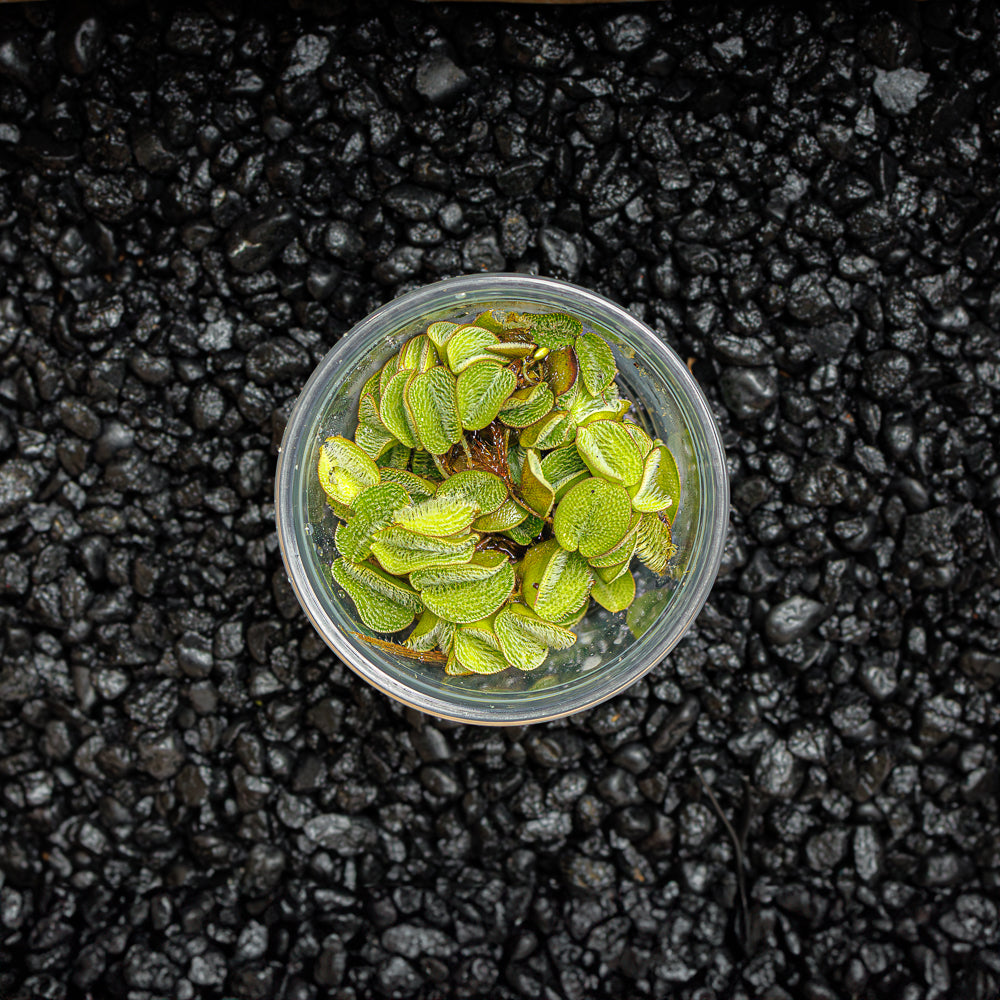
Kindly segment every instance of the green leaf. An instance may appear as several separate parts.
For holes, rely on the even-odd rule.
[[[523,603],[512,602],[497,614],[494,629],[503,617],[507,626],[549,648],[562,649],[571,647],[577,640],[576,634],[569,630],[539,616]]]
[[[431,651],[437,648],[438,640],[438,630],[442,620],[430,612],[425,610],[418,620],[412,631],[403,643],[407,648],[421,652]]]
[[[485,329],[497,335],[499,335],[504,332],[507,313],[502,310],[493,309],[478,314],[473,320],[471,325]]]
[[[408,495],[401,486],[391,483],[384,483],[369,488],[357,496],[353,503],[354,514],[349,522],[338,526],[335,539],[338,550],[345,558],[354,563],[359,563],[366,559],[370,552],[372,535],[393,521],[395,512],[409,503]]]
[[[438,487],[437,496],[442,497],[456,496],[476,505],[478,514],[483,515],[497,511],[508,496],[507,486],[500,477],[482,470],[467,470],[456,473]]]
[[[410,371],[399,371],[390,378],[383,389],[379,411],[382,424],[407,448],[415,448],[420,444],[405,405],[405,395],[407,383],[414,374]]]
[[[571,488],[590,476],[590,472],[573,443],[549,452],[541,461],[541,467],[546,479],[550,482],[555,493],[556,502],[560,501]]]
[[[354,564],[340,557],[329,566],[332,578],[351,598],[363,623],[375,632],[392,633],[408,626],[422,608],[420,596],[402,581],[368,564]]]
[[[402,487],[411,501],[418,502],[427,499],[435,494],[436,488],[436,483],[399,468],[386,467],[381,469],[381,477],[383,482],[396,483]],[[415,456],[421,454],[425,453],[416,452]]]
[[[530,329],[533,337],[538,346],[556,349],[572,344],[581,333],[582,325],[580,321],[563,313],[534,315],[530,317]]]
[[[480,674],[493,674],[506,669],[509,665],[502,652],[498,640],[492,631],[465,626],[456,630],[454,637],[454,655],[459,664],[471,673]]]
[[[380,419],[378,413],[378,404],[380,396],[379,381],[379,373],[375,372],[365,383],[359,396],[358,419],[359,424],[365,424],[380,426]]]
[[[672,543],[670,525],[657,513],[643,513],[638,527],[636,553],[642,562],[656,575],[664,575],[668,565],[676,552],[676,548]]]
[[[333,436],[326,439],[320,449],[318,464],[318,477],[321,485],[331,502],[351,506],[355,498],[366,489],[380,482],[379,470],[375,463],[357,444],[340,436]]]
[[[612,613],[617,613],[628,609],[631,605],[635,598],[636,586],[631,572],[626,571],[611,582],[606,584],[600,581],[596,581],[590,594],[596,602]]]
[[[568,412],[555,410],[550,413],[539,421],[523,429],[520,435],[520,443],[523,448],[534,447],[540,450],[549,450],[569,444],[573,441],[576,433],[576,425],[575,421]]]
[[[606,585],[612,583],[629,570],[631,559],[631,558],[609,566],[595,567],[591,561],[595,576],[595,587],[598,581]],[[632,543],[633,551],[634,549],[634,539]]]
[[[532,343],[528,343],[517,341],[508,341],[489,346],[485,349],[491,354],[494,354],[509,360],[526,358],[536,350],[536,345]]]
[[[444,366],[436,366],[414,376],[406,385],[404,399],[410,421],[415,428],[420,445],[428,452],[435,454],[444,454],[453,445],[461,441],[462,431],[458,408],[455,376]]]
[[[507,456],[507,460],[508,468],[511,478],[515,484],[520,485],[520,478],[526,451],[518,443],[510,447]]]
[[[398,511],[395,523],[399,526],[420,534],[439,537],[456,533],[469,527],[476,515],[477,509],[475,505],[459,497],[442,497],[436,495],[428,499]]]
[[[355,433],[355,443],[374,460],[378,459],[388,451],[397,441],[380,423],[377,425],[359,424]]]
[[[663,444],[657,444],[648,454],[645,460],[642,476],[638,484],[629,490],[632,497],[632,504],[637,511],[652,513],[669,511],[672,516],[678,510],[681,489],[678,470],[671,452]]]
[[[630,406],[629,402],[621,399],[616,382],[614,383],[602,394],[594,395],[588,392],[581,382],[574,400],[570,408],[570,412],[577,424],[583,424],[596,417],[608,418],[617,420],[621,418]]]
[[[593,580],[591,569],[584,558],[577,552],[568,552],[560,547],[556,539],[552,539],[528,550],[521,564],[522,584],[522,595],[526,604],[540,616],[550,621],[559,621],[586,605]]]
[[[410,370],[420,372],[425,372],[437,364],[437,354],[434,343],[425,335],[421,334],[411,339],[404,344],[399,353],[399,371]]]
[[[594,475],[625,486],[631,486],[638,482],[643,472],[643,464],[638,450],[631,437],[621,424],[613,420],[602,419],[578,428],[576,435],[576,446],[580,455]]]
[[[534,515],[529,515],[524,521],[504,531],[505,535],[520,545],[527,546],[536,540],[543,530],[545,523],[542,519]]]
[[[603,392],[613,381],[617,373],[617,369],[611,348],[605,340],[596,334],[588,331],[582,334],[576,339],[575,346],[581,377],[588,392],[595,396]]]
[[[401,443],[396,443],[375,461],[380,470],[388,468],[403,470],[408,466],[412,450]]]
[[[511,612],[513,604],[497,613],[494,628],[495,635],[499,642],[503,656],[510,665],[522,671],[531,671],[540,667],[548,655],[548,647],[517,628],[515,616]]]
[[[420,591],[428,587],[435,587],[463,583],[482,583],[498,573],[508,561],[503,553],[492,551],[483,551],[475,554],[471,562],[466,565],[430,568],[410,573],[410,583]]]
[[[457,398],[461,424],[466,430],[480,430],[488,426],[496,417],[502,405],[516,386],[517,380],[513,372],[494,361],[477,361],[463,370],[457,381]]]
[[[579,371],[575,353],[571,347],[567,346],[560,349],[551,351],[544,360],[543,367],[546,379],[556,397],[562,396],[570,391],[577,382]]]
[[[447,359],[446,346],[447,342],[458,328],[460,324],[444,321],[439,321],[429,325],[426,332],[427,336],[435,346],[441,363],[445,364]]]
[[[512,427],[523,428],[538,421],[551,411],[554,401],[552,390],[545,381],[535,385],[517,390],[510,395],[500,408],[499,417],[504,424]]]
[[[599,555],[618,543],[625,535],[629,527],[631,507],[627,491],[600,478],[589,478],[569,490],[556,509],[553,520],[554,534],[560,545],[568,551],[578,550],[585,559]]]
[[[459,328],[448,341],[446,349],[448,365],[456,375],[462,372],[475,362],[487,359],[494,360],[486,348],[499,342],[496,335],[479,327],[468,325]]]
[[[501,559],[494,567],[486,566],[493,571],[485,578],[425,585],[421,587],[420,596],[425,606],[441,618],[461,624],[474,622],[493,614],[507,601],[515,586],[515,576],[513,568],[502,553],[478,553],[477,560],[493,554]],[[426,574],[443,574],[444,570],[424,570],[422,579],[441,579]],[[451,573],[469,569],[472,567],[451,567]],[[418,575],[412,574],[411,581]]]
[[[467,564],[473,557],[479,536],[471,534],[456,538],[439,538],[422,535],[397,527],[389,527],[376,532],[370,543],[370,551],[386,571],[398,576],[433,567]]]
[[[379,392],[377,400],[381,405],[381,399],[384,397],[385,389],[390,379],[399,372],[399,358],[398,353],[390,358],[383,366],[379,373]]]
[[[528,518],[530,513],[527,509],[515,502],[512,498],[507,498],[496,511],[479,517],[473,522],[473,528],[478,531],[489,532],[499,532],[508,530],[520,524]]]
[[[634,553],[637,542],[637,536],[641,515],[637,512],[632,511],[627,530],[621,540],[607,550],[588,559],[592,567],[599,568],[615,565],[621,562],[630,560]]]
[[[535,514],[543,518],[547,517],[554,502],[554,490],[545,478],[538,453],[534,448],[527,449],[521,477],[520,492],[522,498]]]
[[[433,456],[424,451],[415,451],[412,457],[412,470],[414,474],[426,480],[436,483],[440,482],[443,478],[435,463]]]
[[[653,448],[653,441],[642,427],[631,421],[623,421],[622,425],[633,441],[636,445],[641,457],[645,460],[646,457]]]

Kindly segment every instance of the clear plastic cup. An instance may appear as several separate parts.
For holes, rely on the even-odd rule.
[[[289,418],[279,456],[276,485],[276,520],[282,555],[294,591],[314,626],[341,660],[377,689],[423,712],[466,723],[512,725],[549,720],[589,708],[624,690],[662,661],[693,622],[706,599],[718,571],[727,528],[729,501],[725,458],[718,430],[703,394],[682,361],[655,333],[619,306],[592,292],[558,280],[524,275],[491,273],[444,280],[406,294],[378,309],[350,330],[320,363],[305,386]],[[553,651],[539,670],[525,674],[512,668],[498,674],[448,677],[440,663],[424,663],[365,642],[353,633],[368,634],[348,596],[333,584],[324,568],[337,556],[332,537],[337,523],[316,477],[321,442],[334,433],[353,438],[360,388],[405,341],[438,320],[471,317],[489,308],[534,312],[564,311],[610,342],[620,371],[622,394],[636,404],[630,414],[669,446],[678,463],[683,493],[672,527],[677,553],[665,577],[656,577],[634,560],[638,597],[629,612],[612,615],[592,602],[590,612],[575,628],[580,640],[568,650]]]

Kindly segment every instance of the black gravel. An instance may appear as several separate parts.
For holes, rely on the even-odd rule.
[[[807,12],[752,2],[737,10],[708,1],[562,10],[373,2],[264,10],[215,0],[193,8],[27,4],[0,12],[0,996],[11,998],[531,998],[652,997],[682,1000],[987,1000],[1000,990],[1000,827],[996,738],[1000,719],[1000,257],[1000,20],[991,2],[818,2]],[[699,621],[672,656],[621,698],[566,722],[525,730],[468,729],[416,717],[361,684],[327,652],[295,604],[276,553],[271,496],[276,443],[304,377],[347,327],[394,294],[456,272],[503,268],[564,276],[620,300],[688,358],[722,425],[733,483],[731,532],[720,582]]]

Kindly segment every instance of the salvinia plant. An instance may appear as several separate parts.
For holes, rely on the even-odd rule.
[[[625,611],[636,597],[633,558],[661,576],[675,553],[670,531],[680,499],[680,481],[672,452],[628,417],[632,403],[620,395],[614,356],[607,342],[569,315],[490,312],[467,322],[435,322],[407,342],[361,389],[354,441],[335,435],[321,445],[317,477],[339,522],[334,539],[339,556],[329,566],[331,585],[350,596],[365,627],[385,637],[412,628],[401,644],[369,635],[361,638],[428,662],[442,663],[447,674],[491,674],[510,668],[531,672],[542,665],[551,649],[564,649],[577,642],[573,627],[587,612],[591,598],[612,613]]]

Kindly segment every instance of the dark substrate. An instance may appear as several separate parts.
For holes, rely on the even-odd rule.
[[[984,2],[759,4],[673,3],[562,10],[378,2],[241,9],[222,0],[193,7],[10,5],[0,19],[0,995],[22,998],[633,997],[691,1000],[986,1000],[1000,989],[1000,830],[997,777],[1000,582],[998,578],[1000,32],[995,5]],[[569,721],[524,731],[468,729],[417,718],[356,681],[315,636],[286,584],[273,534],[273,463],[284,419],[309,370],[351,323],[399,292],[453,273],[519,269],[567,277],[624,303],[692,363],[723,428],[733,485],[731,535],[720,582],[696,626],[669,659],[621,698]]]

